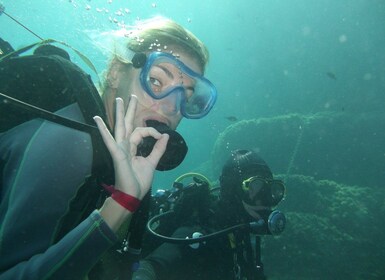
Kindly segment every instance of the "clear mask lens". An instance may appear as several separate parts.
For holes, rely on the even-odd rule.
[[[180,95],[178,107],[185,118],[201,118],[207,114],[211,109],[216,101],[217,93],[215,87],[205,78],[188,67],[179,60],[170,54],[159,52],[152,52],[149,56],[141,71],[140,78],[142,86],[151,97],[158,100],[165,98],[172,95]]]
[[[282,181],[278,180],[266,180],[262,178],[256,177],[252,177],[242,182],[242,188],[247,194],[249,200],[254,202],[259,201],[264,206],[272,207],[277,205],[284,197],[285,193],[285,187]]]
[[[284,197],[285,193],[285,188],[284,184],[280,181],[273,181],[270,185],[271,191],[272,205],[274,206],[278,204]]]
[[[183,88],[175,88],[173,92],[169,95],[160,100],[159,99],[160,105],[160,106],[163,112],[167,112],[167,114],[172,115],[174,115],[181,111],[180,110],[181,99],[183,99],[184,92]]]

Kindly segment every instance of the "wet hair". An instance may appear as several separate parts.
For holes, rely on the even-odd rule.
[[[127,48],[137,53],[142,52],[160,51],[167,52],[169,48],[175,47],[196,59],[203,71],[209,59],[209,53],[207,47],[192,33],[174,21],[163,17],[156,17],[151,19],[142,21],[132,30],[126,36],[128,39]]]
[[[220,177],[221,193],[221,199],[228,201],[241,201],[242,197],[242,191],[241,187],[243,181],[253,176],[258,176],[262,177],[266,179],[273,179],[273,175],[269,167],[265,161],[255,152],[250,150],[234,150],[231,153],[231,157],[227,160],[222,169],[222,173]]]
[[[145,53],[155,51],[159,51],[171,53],[173,49],[177,53],[178,51],[186,54],[197,60],[199,66],[203,74],[209,59],[209,53],[207,47],[192,33],[174,21],[170,19],[162,17],[155,17],[147,20],[142,20],[128,31],[124,31],[123,37],[124,41],[116,42],[114,54],[109,64],[109,68],[104,74],[104,80],[101,91],[104,99],[107,98],[105,93],[108,91],[109,87],[108,75],[113,67],[119,66],[121,70],[129,73],[132,65],[131,62],[125,59],[124,52]]]

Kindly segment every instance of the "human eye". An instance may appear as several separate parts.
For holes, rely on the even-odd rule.
[[[151,85],[152,85],[156,87],[160,87],[161,85],[160,79],[159,81],[158,79],[154,77],[150,77],[150,81]]]
[[[158,65],[158,66],[153,67],[148,75],[148,81],[154,93],[155,92],[162,92],[166,86],[170,83],[170,79],[167,73],[162,65]]]
[[[161,92],[162,88],[162,83],[158,78],[153,76],[154,77],[149,77],[149,80],[151,87],[154,93],[155,92]]]

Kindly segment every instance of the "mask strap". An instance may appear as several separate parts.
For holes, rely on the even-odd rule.
[[[147,57],[145,53],[135,53],[131,60],[132,63],[134,68],[139,69],[137,68],[141,68],[145,65],[147,58]]]
[[[138,54],[132,50],[128,48],[124,42],[118,39],[115,39],[114,43],[114,47],[115,55],[121,60],[126,63],[133,63],[133,58]]]

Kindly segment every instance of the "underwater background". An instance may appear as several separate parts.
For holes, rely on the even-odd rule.
[[[138,20],[157,15],[172,18],[197,35],[209,47],[211,58],[205,75],[216,85],[219,94],[217,103],[211,113],[201,120],[184,120],[178,129],[188,143],[189,152],[183,164],[174,170],[157,174],[153,189],[170,188],[175,178],[187,172],[194,171],[207,175],[213,181],[217,180],[222,165],[232,149],[243,148],[256,150],[269,164],[274,174],[283,179],[287,186],[286,199],[278,207],[287,216],[288,224],[282,235],[275,237],[265,236],[262,254],[268,279],[385,279],[385,51],[385,0],[246,0],[230,1],[208,0],[183,1],[167,0],[152,1],[140,0],[33,0],[2,0],[6,12],[45,39],[50,38],[65,42],[91,59],[101,76],[108,62],[102,34],[134,23]],[[0,17],[0,37],[12,44],[15,49],[40,41],[3,13]],[[71,59],[92,75],[96,84],[99,78],[70,49]]]

